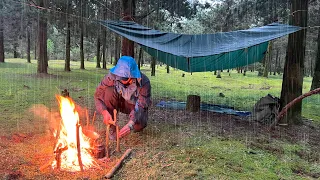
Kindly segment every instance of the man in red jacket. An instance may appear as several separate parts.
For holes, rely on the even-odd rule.
[[[151,103],[151,87],[150,82],[146,75],[140,72],[137,65],[135,61],[132,57],[128,56],[122,56],[117,63],[103,79],[98,86],[94,95],[95,103],[97,111],[103,115],[105,124],[110,124],[109,122],[113,117],[113,110],[116,109],[121,112],[129,115],[129,119],[127,124],[121,129],[119,134],[120,138],[121,138],[128,134],[132,131],[140,131],[147,126],[148,112],[148,108]],[[111,125],[110,138],[113,139],[115,138],[115,126]]]

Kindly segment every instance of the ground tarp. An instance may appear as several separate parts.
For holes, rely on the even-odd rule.
[[[205,111],[213,112],[218,113],[234,115],[241,116],[247,116],[251,115],[251,112],[245,111],[239,111],[234,109],[234,108],[224,105],[209,104],[205,103],[201,103],[200,106],[200,110]],[[186,108],[186,102],[170,101],[160,101],[156,106],[161,108],[170,109],[181,110],[185,110]]]
[[[268,41],[284,36],[302,29],[299,27],[277,23],[273,23],[266,26],[253,28],[246,30],[242,30],[230,32],[224,32],[212,34],[201,34],[195,35],[179,34],[163,32],[146,27],[130,21],[98,21],[104,26],[118,34],[141,45],[143,49],[158,60],[172,67],[188,72],[200,72],[227,69],[248,65],[262,60],[267,50],[268,45]]]

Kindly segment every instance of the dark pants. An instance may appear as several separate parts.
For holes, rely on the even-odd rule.
[[[105,89],[104,98],[104,102],[107,108],[107,110],[114,119],[114,115],[113,110],[116,109],[119,113],[119,111],[126,114],[130,114],[135,107],[135,105],[133,104],[128,103],[122,96],[117,93],[114,87],[108,87]],[[145,126],[146,128],[146,123],[144,123],[142,124],[136,121],[133,127],[135,132],[141,131]],[[114,133],[115,127],[116,126],[111,125],[110,128],[111,128]]]

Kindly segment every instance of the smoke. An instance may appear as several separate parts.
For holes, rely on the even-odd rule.
[[[59,129],[61,118],[60,113],[57,111],[50,111],[45,105],[41,104],[36,104],[32,106],[28,111],[34,115],[35,117],[39,118],[42,122],[46,123],[45,125],[46,131],[47,131],[52,134],[54,134],[57,129]]]

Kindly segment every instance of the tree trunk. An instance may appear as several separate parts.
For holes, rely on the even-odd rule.
[[[285,63],[280,102],[281,100],[281,108],[302,94],[303,82],[303,74],[305,54],[305,48],[306,30],[304,29],[289,35],[288,42],[287,55]],[[303,27],[307,27],[308,4],[308,0],[303,1],[299,0],[291,0],[291,13],[294,13],[294,16],[290,16],[290,24],[293,25]],[[283,119],[290,124],[298,124],[302,122],[301,115],[302,106],[302,102],[297,103],[289,109],[286,118]]]
[[[85,69],[84,60],[84,26],[82,21],[81,23],[80,27],[81,25],[80,40],[80,60],[81,62],[80,69]]]
[[[156,61],[155,57],[152,57],[151,64],[151,76],[155,76],[155,71]]]
[[[141,64],[141,68],[144,64],[144,55],[143,57],[144,51],[142,51]]]
[[[141,68],[141,64],[143,53],[143,51],[141,47],[139,49],[139,54],[138,63],[138,67],[140,71]]]
[[[107,33],[106,28],[103,28],[103,33],[102,31],[103,35],[102,46],[103,62],[103,69],[107,69],[106,64],[107,64],[106,59],[107,61],[106,48],[107,50],[106,41]],[[102,19],[106,20],[107,18],[107,11],[108,10],[104,9],[103,16],[104,18]],[[108,4],[109,3],[106,3],[106,7]]]
[[[30,29],[28,26],[27,31],[27,62],[30,63],[31,63],[31,55],[30,54],[31,46],[30,42],[31,44],[30,39]]]
[[[267,53],[265,58],[264,67],[263,77],[268,77],[269,68],[271,63],[271,59],[272,47],[272,41],[270,41],[268,47]]]
[[[114,64],[115,66],[120,58],[120,50],[121,46],[120,48],[121,42],[119,41],[121,41],[119,36],[117,35],[115,35],[115,57]]]
[[[42,11],[40,17],[39,16],[38,35],[38,43],[39,47],[38,58],[38,63],[37,72],[39,73],[43,73],[47,74],[47,69],[48,65],[47,60],[48,62],[47,51],[47,22],[45,12],[47,11]],[[47,0],[40,0],[39,6],[42,7],[46,7],[46,3],[44,2]]]
[[[38,31],[37,33],[38,27],[38,23],[34,23],[36,24],[34,28],[34,59],[37,60],[37,47],[38,49],[37,44],[38,40],[37,39],[38,35],[37,37]],[[39,16],[38,19],[39,21]]]
[[[124,21],[133,21],[135,14],[135,6],[136,8],[135,0],[122,0],[123,18]],[[127,39],[123,37],[122,40],[122,56],[130,56],[134,58],[134,42]]]
[[[71,71],[70,64],[70,56],[71,44],[70,46],[71,41],[70,38],[71,40],[70,34],[71,22],[68,21],[67,24],[67,29],[66,44],[66,53],[65,66],[64,70],[67,71]]]
[[[103,30],[103,34],[102,45],[102,53],[103,57],[102,62],[103,60],[103,69],[106,69],[106,58],[107,60],[106,53],[106,30]]]
[[[200,104],[201,100],[200,96],[194,95],[188,95],[187,98],[186,110],[190,112],[196,112],[200,111]]]
[[[0,62],[5,62],[4,47],[4,42],[3,27],[3,19],[1,14],[0,19]],[[2,11],[3,6],[2,3],[3,3],[1,0],[0,5],[0,10]]]
[[[274,74],[272,75],[276,75],[277,69],[279,67],[277,67],[279,55],[279,49],[277,49],[276,54],[275,64],[274,69]]]
[[[98,34],[97,41],[97,51],[96,55],[97,63],[96,61],[97,65],[96,63],[96,68],[101,68],[100,63],[100,39]]]
[[[218,69],[216,78],[221,78],[221,71],[219,70]]]
[[[18,40],[16,39],[15,38],[14,46],[14,50],[13,54],[14,58],[19,58],[19,54],[17,50],[18,48],[18,42],[17,44]],[[16,38],[17,38],[17,37],[16,36]]]
[[[170,69],[169,65],[166,65],[167,74],[168,73],[170,73]]]
[[[313,90],[320,87],[320,27],[318,30],[318,36],[317,43],[318,47],[317,51],[317,55],[315,63],[315,67],[313,77],[311,88],[311,90]]]

